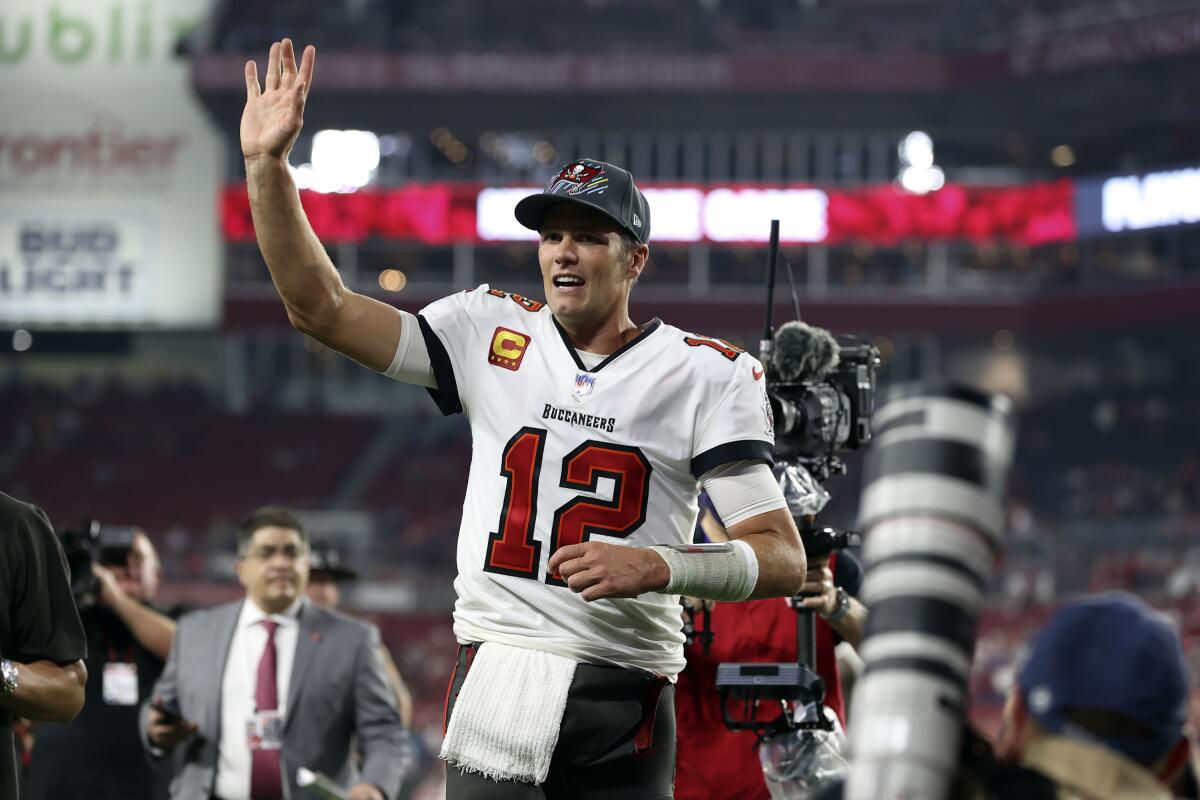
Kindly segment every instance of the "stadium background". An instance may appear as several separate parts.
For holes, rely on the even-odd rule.
[[[381,0],[110,0],[8,0],[0,13],[0,487],[45,507],[61,529],[91,518],[146,527],[167,569],[166,601],[201,607],[238,595],[232,576],[233,522],[267,501],[299,508],[316,536],[339,543],[363,577],[349,592],[350,607],[377,621],[417,699],[416,729],[435,751],[449,657],[455,532],[470,445],[464,420],[441,418],[423,392],[373,375],[291,330],[254,244],[237,141],[245,62],[282,35],[320,49],[304,132],[291,158],[313,223],[350,286],[414,312],[431,299],[481,283],[540,297],[532,243],[509,221],[513,200],[575,154],[627,165],[650,195],[655,233],[649,269],[634,293],[634,319],[658,316],[685,328],[758,346],[769,219],[780,217],[792,280],[781,274],[776,320],[794,317],[793,291],[805,321],[871,338],[886,358],[880,382],[950,376],[1010,394],[1023,411],[1006,549],[976,652],[973,713],[984,728],[994,727],[1013,661],[1052,603],[1079,591],[1133,590],[1175,615],[1200,673],[1200,215],[1200,83],[1200,4],[1186,0],[740,0],[446,0],[431,5]],[[830,523],[852,525],[860,479],[852,472],[831,482]]]

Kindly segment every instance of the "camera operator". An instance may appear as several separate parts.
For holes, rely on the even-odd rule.
[[[810,566],[800,593],[800,605],[817,613],[820,620],[824,622],[832,634],[832,643],[835,647],[840,641],[845,641],[856,650],[861,642],[867,616],[867,609],[855,595],[861,590],[862,568],[857,559],[848,551],[832,554]],[[844,710],[834,707],[844,722]],[[831,671],[836,682],[838,676],[835,671]],[[822,626],[818,625],[819,638]],[[826,676],[827,687],[831,683]]]
[[[79,797],[118,800],[152,800],[165,796],[166,776],[145,758],[138,736],[138,710],[140,702],[149,696],[169,652],[176,623],[150,605],[157,591],[161,570],[157,554],[145,532],[132,528],[99,528],[99,560],[89,565],[95,579],[86,593],[81,615],[89,646],[86,665],[93,678],[88,684],[86,707],[72,725],[38,725],[30,767],[30,797],[37,800]]]
[[[715,682],[717,664],[724,662],[794,662],[798,660],[797,615],[788,597],[710,605],[709,631],[713,638],[706,654],[701,643],[695,640],[684,650],[688,665],[677,685],[676,713],[678,737],[676,800],[723,800],[733,798],[764,800],[770,797],[752,731],[728,731],[722,718],[721,701]],[[825,683],[824,702],[845,725],[845,712],[834,648],[842,639],[857,648],[864,628],[868,610],[856,597],[862,582],[862,569],[855,557],[846,550],[813,560],[801,590],[800,605],[816,613],[816,664],[812,666]],[[706,539],[713,542],[725,541],[724,526],[704,501],[699,523]],[[779,707],[763,708],[767,719],[779,715]],[[696,607],[703,601],[691,601]]]
[[[84,634],[70,589],[70,578],[63,552],[43,511],[0,492],[0,628],[0,800],[16,800],[18,775],[13,734],[13,718],[68,721],[77,715],[83,703],[87,671],[82,660],[86,652]],[[70,760],[60,767],[70,767]]]
[[[767,412],[776,465],[773,472],[810,560],[800,594],[793,598],[714,605],[689,600],[694,635],[685,655],[689,665],[676,685],[678,743],[676,797],[682,800],[742,798],[761,800],[800,784],[810,788],[833,778],[846,768],[841,753],[846,715],[834,648],[843,637],[856,647],[863,636],[867,610],[857,599],[863,574],[860,564],[844,550],[857,542],[857,534],[815,524],[830,496],[820,483],[846,471],[837,453],[861,448],[871,441],[876,369],[882,364],[878,349],[858,337],[833,333],[796,320],[771,329],[773,276],[768,278],[767,324],[760,349],[764,370],[754,378],[766,377]],[[710,542],[726,540],[721,523],[706,508],[700,522]],[[771,275],[777,258],[778,224],[772,222]],[[729,700],[742,703],[741,715],[730,713]]]

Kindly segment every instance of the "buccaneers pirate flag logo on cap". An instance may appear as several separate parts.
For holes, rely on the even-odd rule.
[[[602,194],[608,188],[609,180],[603,165],[584,161],[577,161],[565,166],[547,186],[546,193],[550,194],[585,195]]]
[[[530,229],[539,230],[545,209],[553,203],[570,202],[588,206],[610,218],[641,243],[649,241],[650,210],[645,197],[635,184],[629,172],[620,167],[592,159],[580,158],[565,165],[551,178],[543,192],[523,198],[517,205],[515,214],[519,222]]]

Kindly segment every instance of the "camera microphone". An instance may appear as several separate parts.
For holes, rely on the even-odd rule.
[[[782,325],[775,334],[771,357],[775,374],[782,382],[793,383],[822,378],[838,365],[839,359],[839,346],[833,335],[829,331],[798,321],[791,321]]]

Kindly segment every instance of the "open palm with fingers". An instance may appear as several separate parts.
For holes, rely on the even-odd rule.
[[[315,61],[315,47],[310,45],[304,49],[299,67],[296,63],[293,44],[289,38],[271,45],[264,87],[260,88],[255,61],[249,61],[245,66],[247,98],[240,125],[240,140],[244,157],[248,159],[264,156],[285,159],[302,127],[305,101],[312,78]]]

